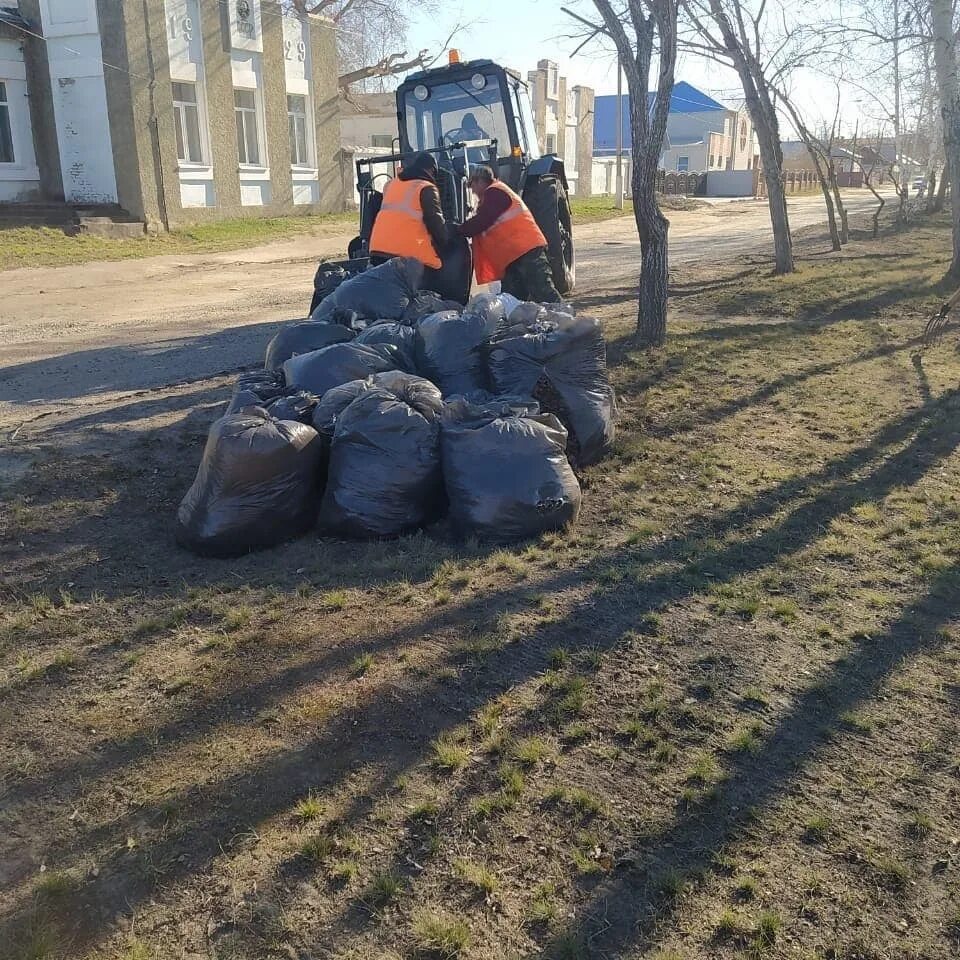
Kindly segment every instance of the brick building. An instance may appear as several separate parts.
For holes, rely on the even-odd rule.
[[[298,18],[287,15],[276,0],[20,0],[16,8],[0,6],[0,202],[60,201],[76,206],[97,205],[124,211],[135,220],[167,226],[225,217],[290,215],[343,209],[344,193],[340,162],[336,48],[333,23],[321,17]]]

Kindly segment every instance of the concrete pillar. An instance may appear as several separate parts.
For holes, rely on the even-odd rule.
[[[311,16],[310,21],[313,78],[313,100],[315,112],[315,131],[320,192],[319,209],[324,212],[338,212],[352,207],[353,189],[345,193],[340,154],[340,98],[337,84],[338,70],[335,29],[331,20],[318,16]]]
[[[578,169],[580,173],[577,183],[576,196],[586,196],[592,195],[592,168],[595,114],[595,94],[592,88],[577,85],[573,90],[575,97],[577,128],[577,142],[576,149]]]

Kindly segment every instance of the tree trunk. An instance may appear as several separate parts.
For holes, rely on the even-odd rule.
[[[944,166],[940,174],[940,182],[938,187],[935,201],[933,207],[933,213],[939,213],[944,209],[946,197],[946,191],[950,182],[949,167],[945,160]]]
[[[836,213],[828,182],[825,179],[818,171],[818,179],[824,199],[827,212],[828,225],[831,238],[831,244],[833,252],[839,252],[842,248],[842,242],[841,235],[838,229]]]
[[[765,122],[758,123],[754,117],[754,127],[757,133],[761,156],[762,172],[764,177],[774,237],[775,269],[779,275],[794,271],[792,243],[784,184],[782,178],[782,158],[778,135],[776,139]]]
[[[809,132],[800,126],[799,131],[812,163],[820,186],[825,203],[832,248],[834,252],[840,251],[842,247],[841,235],[838,229],[834,205],[831,195],[829,183],[822,164],[821,159],[812,143],[807,139]]]
[[[928,177],[928,181],[926,203],[926,211],[928,215],[933,213],[936,209],[937,195],[937,174],[935,169],[931,167]]]
[[[953,0],[931,0],[931,9],[933,24],[935,64],[943,119],[943,130],[946,165],[949,172],[951,194],[953,251],[948,275],[954,278],[960,277],[960,88],[953,21]]]
[[[840,220],[840,233],[839,238],[841,245],[849,243],[850,237],[848,215],[842,200],[835,170],[831,167],[829,176],[829,180],[832,191],[835,204]]]
[[[637,340],[645,346],[657,346],[665,342],[669,275],[668,260],[668,236],[669,222],[663,215],[656,202],[655,179],[645,182],[642,173],[635,172],[632,182],[634,211],[641,247],[641,266],[637,328]],[[640,169],[638,164],[635,171]]]

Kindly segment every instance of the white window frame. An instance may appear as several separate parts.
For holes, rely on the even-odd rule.
[[[690,160],[689,156],[678,156],[677,161],[677,173],[689,173],[689,164]],[[684,162],[685,164],[681,169],[681,163]]]
[[[291,168],[296,171],[308,171],[317,169],[316,152],[314,144],[311,102],[309,94],[291,92],[287,92],[288,133],[289,132],[290,118],[301,114],[294,114],[290,109],[290,97],[297,97],[302,98],[304,105],[303,119],[304,123],[304,147],[306,155],[304,162],[295,162],[291,152]]]
[[[198,118],[201,159],[197,161],[184,160],[178,157],[177,162],[178,169],[196,172],[211,169],[211,147],[210,143],[208,117],[204,84],[198,80],[185,80],[174,77],[171,80],[171,93],[175,84],[183,84],[192,86],[196,94],[196,105]],[[174,114],[178,112],[181,101],[174,99],[173,104]]]
[[[263,108],[263,100],[259,88],[234,86],[234,118],[236,124],[236,117],[239,112],[246,114],[253,113],[256,125],[256,139],[258,147],[259,157],[256,163],[240,160],[240,145],[238,137],[238,168],[242,171],[253,171],[262,172],[269,169],[269,165],[266,161],[267,157]],[[236,92],[250,93],[253,97],[254,105],[253,109],[246,107],[239,107],[236,103]],[[246,155],[246,120],[244,120],[244,135],[243,148]]]
[[[10,101],[10,96],[9,79],[0,76],[0,85],[3,89],[3,98],[0,102],[0,106],[6,107],[6,126],[12,153],[11,160],[0,161],[0,166],[8,168],[13,168],[18,166],[17,154],[17,145],[15,141],[13,116],[12,107]]]

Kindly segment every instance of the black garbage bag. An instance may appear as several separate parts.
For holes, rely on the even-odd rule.
[[[350,278],[339,284],[333,292],[326,296],[312,314],[310,319],[327,320],[337,311],[351,311],[367,321],[382,319],[391,320],[401,320],[411,300],[415,297],[423,277],[424,264],[413,258],[397,257]]]
[[[285,363],[283,369],[285,379],[288,385],[314,394],[322,398],[329,389],[354,380],[363,379],[370,375],[398,368],[400,362],[396,347],[385,344],[366,345],[350,342],[337,344],[292,358]]]
[[[417,373],[415,349],[416,335],[412,327],[406,326],[397,322],[387,321],[373,324],[357,335],[355,342],[364,345],[385,344],[396,348],[399,367],[406,372]]]
[[[418,528],[442,515],[444,500],[439,448],[439,418],[443,405],[439,390],[430,382],[408,374],[390,373],[351,403],[337,418],[330,454],[328,479],[319,517],[321,528],[334,534],[354,538],[394,537]],[[382,385],[391,382],[392,388]]]
[[[265,408],[272,417],[278,420],[291,420],[306,424],[311,424],[314,410],[318,402],[318,397],[306,391],[299,390],[271,400],[265,404]]]
[[[484,352],[491,338],[497,331],[497,321],[494,313],[485,310],[478,312],[464,311],[463,315],[450,310],[421,319],[416,328],[416,362],[419,373],[433,381],[446,397],[485,389],[488,385]]]
[[[524,539],[566,527],[577,519],[581,503],[581,490],[565,453],[567,432],[554,415],[540,413],[537,402],[511,397],[475,402],[459,397],[447,403],[442,416],[441,444],[443,472],[452,527],[457,534],[500,542]]]
[[[232,414],[249,407],[263,406],[272,399],[284,393],[282,377],[274,372],[263,370],[256,370],[243,373],[238,377],[230,402],[224,415]]]
[[[428,290],[424,290],[417,293],[408,306],[400,322],[408,326],[414,326],[423,318],[433,314],[451,310],[461,312],[463,308],[461,303],[454,300],[444,299],[438,293]]]
[[[322,453],[319,437],[310,425],[272,419],[265,411],[253,409],[218,420],[212,425],[196,479],[180,504],[176,520],[176,542],[199,555],[229,557],[272,546],[306,533],[315,521],[319,500],[319,469]]]
[[[312,424],[320,436],[327,441],[331,441],[334,434],[337,421],[341,415],[354,400],[373,389],[374,383],[373,378],[368,378],[350,381],[328,390],[313,411]]]
[[[595,463],[607,453],[614,439],[616,411],[615,397],[607,376],[605,343],[598,321],[588,317],[577,318],[567,313],[552,312],[529,326],[525,334],[500,336],[489,346],[488,369],[494,388],[500,393],[534,397],[544,411],[556,415],[568,430],[567,454],[572,463],[578,467]]]
[[[286,324],[271,340],[266,348],[265,367],[269,370],[280,370],[285,362],[295,356],[324,348],[336,343],[350,341],[354,334],[346,327],[339,324],[306,320]]]
[[[510,313],[520,306],[521,302],[511,295],[503,293],[497,294],[483,293],[472,297],[463,312],[477,314],[486,319],[487,325],[499,330],[505,326]]]

